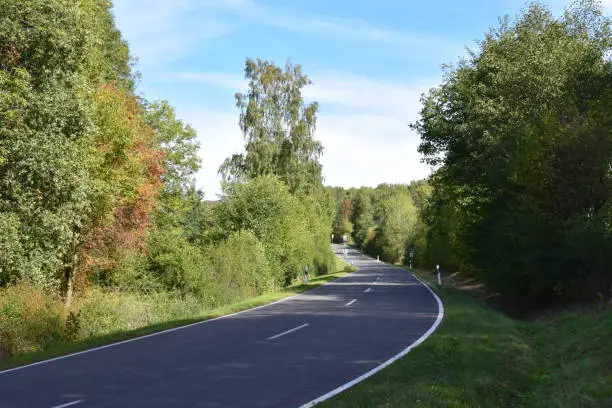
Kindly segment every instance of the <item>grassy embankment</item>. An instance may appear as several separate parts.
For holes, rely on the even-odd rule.
[[[612,407],[612,307],[583,307],[527,320],[517,320],[507,317],[459,288],[450,285],[435,289],[445,304],[445,318],[438,330],[428,339],[405,357],[365,381],[324,403],[322,407],[487,407],[527,407],[531,408],[582,407]],[[435,287],[433,275],[419,271],[419,276]]]
[[[313,278],[306,284],[297,284],[276,292],[269,293],[210,310],[203,309],[195,299],[188,300],[174,298],[168,294],[160,293],[148,296],[126,293],[104,292],[97,290],[80,299],[76,299],[73,308],[81,311],[78,321],[78,327],[71,327],[70,318],[66,324],[62,316],[61,303],[40,293],[32,293],[29,287],[13,288],[11,294],[6,291],[0,293],[0,310],[5,315],[0,317],[0,342],[9,340],[17,344],[20,350],[32,350],[0,358],[0,370],[51,358],[61,355],[144,335],[241,311],[283,299],[324,284],[346,274],[354,269],[338,258],[334,273]]]

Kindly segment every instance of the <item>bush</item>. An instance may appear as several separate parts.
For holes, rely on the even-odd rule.
[[[72,310],[67,319],[67,333],[69,328],[73,328],[72,338],[66,338],[70,340],[84,340],[90,338],[102,336],[117,332],[133,330],[147,326],[174,320],[179,320],[195,316],[203,310],[201,303],[195,296],[185,296],[177,292],[172,293],[164,292],[145,294],[130,293],[121,291],[103,291],[95,289],[88,294],[75,299],[72,306]]]
[[[214,301],[210,293],[215,284],[210,265],[200,248],[187,242],[184,238],[168,230],[158,230],[153,233],[149,243],[148,268],[149,272],[160,281],[166,290],[179,292],[183,295],[192,295],[198,297],[205,305],[213,305]]]
[[[209,253],[209,259],[212,266],[216,286],[214,304],[218,306],[230,303],[261,294],[278,286],[279,276],[269,265],[263,244],[249,231],[239,231],[230,235],[227,240],[212,248]]]
[[[11,286],[0,291],[0,351],[10,355],[41,350],[50,343],[63,338],[64,324],[62,312],[62,305],[58,298],[35,286],[27,284]]]

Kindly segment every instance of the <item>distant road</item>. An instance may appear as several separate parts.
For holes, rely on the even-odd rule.
[[[363,257],[357,251],[349,250],[349,259],[359,270],[328,284],[280,302],[211,321],[205,322],[38,364],[0,372],[0,408],[131,407],[299,407],[373,369],[401,352],[433,328],[441,317],[438,301],[426,287],[408,272]],[[333,246],[336,252],[341,255],[341,247]]]

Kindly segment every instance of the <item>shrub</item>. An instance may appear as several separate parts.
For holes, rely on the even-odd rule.
[[[183,295],[194,295],[208,305],[213,303],[210,293],[215,284],[208,260],[203,254],[200,248],[187,242],[184,238],[168,230],[158,230],[153,233],[149,243],[148,268],[151,274],[161,282],[166,290],[179,292]]]
[[[20,284],[5,288],[0,293],[0,350],[10,355],[41,350],[53,341],[61,339],[63,335],[64,325],[62,313],[62,305],[59,299],[40,288],[29,284]]]
[[[279,277],[270,266],[266,256],[264,245],[249,231],[238,231],[230,235],[227,240],[212,248],[209,253],[209,259],[212,266],[216,286],[214,302],[216,306],[233,302],[261,294],[274,288],[279,281]]]

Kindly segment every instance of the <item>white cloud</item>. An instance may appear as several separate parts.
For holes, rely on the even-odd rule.
[[[181,57],[194,48],[197,43],[222,36],[233,30],[232,24],[216,16],[202,15],[195,19],[189,19],[198,8],[198,2],[193,0],[114,0],[114,12],[118,27],[122,30],[122,36],[128,40],[132,53],[140,59],[142,65],[158,66]]]
[[[202,168],[196,175],[197,186],[205,192],[206,199],[216,199],[220,191],[220,177],[218,173],[218,169],[225,159],[235,153],[243,152],[244,148],[243,138],[238,123],[238,113],[224,112],[211,109],[194,107],[178,110],[180,118],[192,125],[197,132],[199,141],[201,146],[199,155],[202,160]]]
[[[414,121],[420,108],[420,95],[425,92],[438,81],[434,80],[422,80],[418,83],[413,84],[396,81],[381,81],[344,72],[330,72],[312,76],[313,85],[303,91],[306,98],[319,101],[324,109],[325,104],[336,104],[364,112],[375,113],[400,119],[406,123]]]
[[[317,137],[326,148],[321,160],[326,184],[330,185],[348,187],[375,186],[381,183],[405,183],[426,177],[430,174],[429,167],[420,162],[420,156],[416,149],[419,143],[418,136],[400,120],[383,116],[345,114],[347,115],[320,115],[317,131]]]

